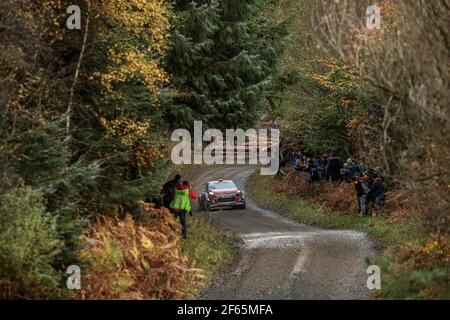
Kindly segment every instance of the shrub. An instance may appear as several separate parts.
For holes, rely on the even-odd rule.
[[[60,253],[62,246],[57,234],[56,218],[46,211],[42,193],[29,187],[15,189],[2,196],[0,204],[0,278],[3,285],[8,287],[8,296],[2,298],[50,298],[59,295],[58,286],[62,276],[52,266],[56,256]]]
[[[388,297],[396,299],[437,299],[448,300],[450,296],[448,270],[448,265],[450,257],[450,243],[447,237],[443,237],[440,241],[430,240],[424,246],[414,245],[408,245],[402,248],[395,255],[388,255],[379,260],[384,277],[382,287],[381,297]]]
[[[286,175],[280,179],[274,180],[273,184],[274,190],[278,193],[284,194],[290,196],[298,196],[310,200],[311,202],[320,204],[324,202],[331,208],[336,211],[345,213],[352,212],[356,212],[357,208],[356,194],[352,184],[343,183],[337,186],[330,182],[324,182],[326,181],[311,183],[309,182],[305,173],[297,175],[291,169]]]
[[[313,203],[320,204],[325,204],[330,208],[338,212],[347,214],[357,212],[358,206],[356,194],[353,183],[341,183],[335,186],[333,183],[325,181],[310,183],[304,173],[298,175],[292,170],[288,170],[287,174],[283,177],[272,180],[272,187],[275,192],[291,197],[300,197],[308,200]],[[387,200],[384,207],[380,211],[371,210],[372,215],[382,216],[389,219],[389,221],[403,221],[412,215],[407,213],[413,209],[413,205],[405,195],[399,190],[393,190],[385,193]]]
[[[179,225],[167,209],[160,210],[153,208],[149,205],[144,205],[143,212],[151,222],[147,223],[134,221],[130,214],[123,220],[107,217],[90,226],[86,233],[87,239],[85,249],[80,254],[91,262],[87,272],[83,272],[81,299],[176,299],[188,296],[188,292],[182,291],[186,279],[201,278],[202,270],[191,268],[189,260],[181,253],[179,241],[180,237]]]

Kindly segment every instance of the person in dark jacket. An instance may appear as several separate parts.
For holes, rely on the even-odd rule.
[[[364,177],[360,178],[355,176],[353,179],[353,181],[357,195],[358,207],[358,215],[362,217],[368,214],[367,205],[367,201],[369,189],[367,183],[367,182]]]
[[[322,179],[327,179],[328,175],[328,159],[325,155],[322,159]]]
[[[309,182],[312,182],[320,180],[319,168],[318,168],[313,159],[309,159],[306,171],[308,173],[309,177]]]
[[[283,177],[285,174],[285,170],[282,168],[285,168],[287,164],[286,159],[285,157],[284,157],[282,152],[279,153],[280,157],[280,160],[277,173],[276,176],[279,177]]]
[[[291,167],[295,169],[295,167],[297,163],[297,162],[300,158],[300,157],[297,152],[292,152],[291,159]]]
[[[334,183],[338,183],[341,179],[341,171],[342,165],[341,161],[337,156],[336,152],[333,152],[328,162],[328,168],[327,172],[328,176],[331,180]]]
[[[350,183],[352,182],[353,175],[353,171],[351,167],[351,166],[348,165],[348,163],[345,163],[343,169],[341,169],[341,176],[344,180],[345,182]]]
[[[297,161],[294,169],[295,169],[297,177],[298,176],[300,176],[300,175],[303,170],[303,165],[302,160],[300,157]]]
[[[163,195],[163,205],[168,208],[170,204],[174,198],[175,194],[175,190],[178,184],[180,184],[181,176],[177,174],[173,179],[169,181],[164,184],[161,192]]]
[[[383,179],[376,174],[373,175],[374,179],[374,180],[370,189],[371,196],[374,200],[374,208],[377,210],[381,209],[384,204],[385,200],[385,196],[384,194],[385,190],[384,186]]]

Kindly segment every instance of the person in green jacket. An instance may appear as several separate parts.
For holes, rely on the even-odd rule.
[[[189,183],[186,181],[184,181],[183,184],[178,184],[175,189],[175,194],[174,198],[170,204],[170,211],[174,214],[175,218],[179,217],[182,228],[182,233],[183,239],[186,239],[187,235],[186,219],[186,215],[191,212],[191,205],[189,193],[190,193]]]

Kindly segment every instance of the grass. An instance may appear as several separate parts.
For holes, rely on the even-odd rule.
[[[251,196],[261,206],[293,220],[309,225],[327,229],[340,229],[355,230],[365,232],[378,244],[380,249],[376,258],[371,263],[379,265],[382,271],[382,290],[373,293],[375,297],[385,299],[450,299],[449,270],[445,263],[436,264],[421,268],[417,267],[414,258],[399,259],[400,252],[412,246],[424,246],[430,238],[417,221],[392,222],[382,217],[372,217],[362,218],[353,214],[336,212],[324,205],[313,204],[309,200],[277,193],[273,190],[272,177],[255,174],[251,178]]]
[[[188,239],[182,243],[181,247],[182,251],[189,259],[192,263],[192,267],[204,270],[203,278],[194,285],[187,284],[189,287],[189,291],[193,297],[199,297],[203,289],[209,285],[217,271],[222,267],[232,262],[238,250],[238,238],[226,232],[221,228],[211,224],[207,219],[195,216],[188,223],[187,232],[188,230]]]

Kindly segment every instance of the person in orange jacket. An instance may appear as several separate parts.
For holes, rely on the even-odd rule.
[[[367,178],[368,177],[364,176],[360,178],[356,176],[354,178],[353,176],[353,181],[355,189],[357,195],[358,207],[358,216],[362,217],[368,215],[367,201],[369,190]]]
[[[189,182],[186,180],[187,181],[183,181],[183,186],[189,188],[189,197],[191,201],[195,201],[197,198],[197,194],[193,191],[192,187],[189,186]],[[192,211],[192,207],[191,205],[189,212],[187,212],[191,218],[193,216]]]

